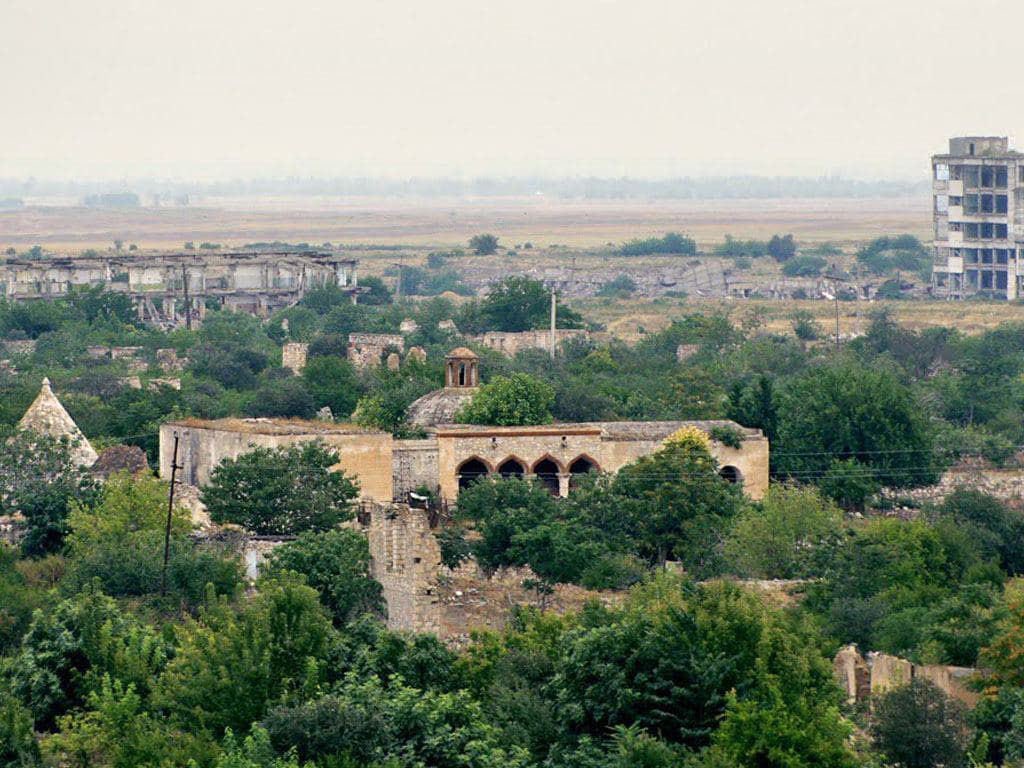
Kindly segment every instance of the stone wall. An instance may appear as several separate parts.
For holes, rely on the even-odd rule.
[[[581,458],[593,463],[599,471],[613,472],[643,456],[656,451],[666,438],[682,427],[692,425],[706,430],[732,422],[595,422],[583,424],[558,424],[535,427],[447,427],[437,429],[438,457],[438,482],[443,498],[454,499],[458,493],[458,478],[462,465],[469,459],[480,459],[492,473],[510,459],[519,462],[530,475],[538,462],[548,459],[557,464],[561,491],[567,491],[572,464]],[[752,498],[760,499],[767,490],[769,450],[768,440],[757,430],[738,428],[743,437],[740,448],[731,448],[713,440],[711,450],[721,467],[735,467],[745,492]]]
[[[405,499],[408,492],[424,486],[437,493],[438,488],[438,455],[436,438],[421,440],[399,440],[394,443],[393,452],[393,499],[398,500]]]
[[[285,343],[282,349],[282,367],[289,369],[296,375],[300,375],[306,365],[309,345],[305,343],[293,342]]]
[[[403,504],[381,505],[368,505],[369,521],[366,528],[371,556],[371,576],[381,583],[387,607],[387,624],[390,629],[432,633],[453,646],[468,642],[472,630],[504,628],[516,605],[539,605],[560,612],[580,609],[591,598],[610,604],[621,601],[622,593],[598,593],[570,585],[557,585],[553,594],[542,599],[534,592],[523,588],[523,581],[534,576],[528,569],[503,570],[489,578],[471,560],[453,572],[441,565],[440,548],[426,511],[410,508]]]
[[[977,672],[971,668],[943,665],[916,665],[905,659],[882,653],[868,653],[866,660],[852,644],[839,651],[834,660],[833,667],[836,680],[844,691],[849,704],[869,702],[871,696],[887,692],[907,684],[916,678],[928,680],[949,696],[972,708],[979,702],[980,694],[972,688],[970,682]]]
[[[379,365],[385,352],[390,348],[396,349],[400,352],[404,352],[404,337],[400,334],[360,333],[350,333],[349,339],[347,358],[356,368],[362,369]]]
[[[234,458],[257,447],[276,448],[291,444],[319,440],[339,453],[338,467],[359,480],[361,497],[380,501],[392,499],[392,436],[387,433],[363,429],[350,425],[310,421],[270,419],[225,419],[217,421],[192,420],[166,423],[160,428],[160,477],[169,480],[171,470],[174,433],[179,434],[179,480],[188,485],[205,485],[214,467],[225,458]]]
[[[387,624],[390,629],[441,634],[441,620],[437,587],[437,576],[441,566],[440,547],[430,528],[426,511],[395,505],[372,505],[367,532],[371,557],[370,575],[381,584],[388,614]]]
[[[988,466],[980,459],[969,459],[961,462],[944,473],[936,485],[918,489],[891,491],[887,491],[887,495],[913,499],[918,502],[933,501],[940,501],[959,487],[964,487],[990,494],[1004,501],[1016,504],[1024,504],[1024,470],[1020,466],[1004,469]]]
[[[519,332],[488,332],[470,337],[472,341],[510,356],[515,356],[521,349],[537,349],[550,350],[551,342],[551,335],[550,330],[534,330]],[[590,337],[589,331],[582,329],[555,329],[555,343],[556,349],[569,339],[579,338],[586,339]]]

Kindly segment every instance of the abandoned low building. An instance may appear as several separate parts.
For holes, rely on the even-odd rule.
[[[556,423],[536,426],[504,427],[454,424],[455,414],[473,395],[479,384],[479,358],[463,347],[448,353],[445,366],[446,386],[417,400],[410,408],[410,419],[425,430],[426,438],[398,441],[389,434],[345,424],[275,419],[225,419],[214,421],[191,420],[168,422],[160,430],[160,468],[162,477],[170,478],[175,434],[179,439],[178,458],[182,481],[191,485],[206,484],[214,467],[223,459],[234,458],[255,446],[274,447],[320,439],[339,453],[339,467],[359,479],[363,498],[380,502],[406,499],[411,491],[424,487],[450,501],[456,499],[461,488],[485,475],[514,476],[537,479],[558,496],[570,493],[576,477],[591,471],[612,472],[658,449],[668,437],[685,426],[694,426],[709,434],[717,427],[729,427],[740,440],[737,448],[712,440],[711,448],[724,478],[741,484],[749,497],[760,499],[768,488],[769,443],[760,431],[725,421],[687,421]]]
[[[219,251],[163,254],[118,253],[99,256],[51,257],[40,259],[10,258],[0,261],[0,295],[15,301],[43,300],[61,298],[75,288],[101,286],[108,291],[126,294],[135,302],[140,319],[165,326],[184,325],[201,320],[209,303],[265,317],[274,310],[295,304],[310,289],[331,285],[350,295],[355,302],[359,291],[356,271],[357,261],[328,251]]]

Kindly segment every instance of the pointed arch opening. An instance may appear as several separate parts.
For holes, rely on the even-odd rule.
[[[547,488],[549,492],[555,495],[559,495],[560,491],[559,484],[559,477],[561,469],[555,460],[547,456],[534,463],[533,472],[538,482]]]
[[[579,478],[591,472],[596,472],[600,471],[598,464],[592,459],[586,455],[582,455],[573,460],[569,465],[569,472],[570,476],[569,483],[571,489],[577,486]]]
[[[509,457],[498,466],[497,471],[504,478],[516,477],[521,478],[525,476],[526,470],[523,462],[514,457]]]
[[[458,486],[460,491],[466,488],[490,474],[490,469],[484,461],[476,457],[473,457],[460,464],[457,471]]]

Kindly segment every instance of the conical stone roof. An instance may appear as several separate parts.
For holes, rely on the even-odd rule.
[[[99,456],[53,392],[48,378],[44,378],[40,392],[17,425],[18,430],[28,430],[57,439],[66,438],[71,446],[71,457],[76,464],[83,467],[91,467]]]

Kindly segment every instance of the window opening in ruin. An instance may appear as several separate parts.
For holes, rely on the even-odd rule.
[[[738,468],[728,464],[720,469],[719,474],[725,480],[733,484],[737,484],[742,482],[742,474]]]
[[[464,462],[460,466],[457,473],[457,477],[460,491],[466,488],[475,482],[485,477],[489,474],[489,468],[481,459],[473,458]]]
[[[521,462],[513,458],[509,458],[498,466],[498,473],[504,478],[516,477],[521,478],[525,475],[525,468]]]
[[[577,487],[579,477],[593,471],[599,471],[598,465],[585,456],[580,456],[569,464],[570,480],[570,489]]]
[[[459,365],[459,369],[458,380],[459,386],[466,386],[466,366],[464,363]]]
[[[534,473],[538,481],[543,485],[554,495],[559,495],[559,468],[557,464],[549,458],[545,458],[538,462],[534,466]]]

